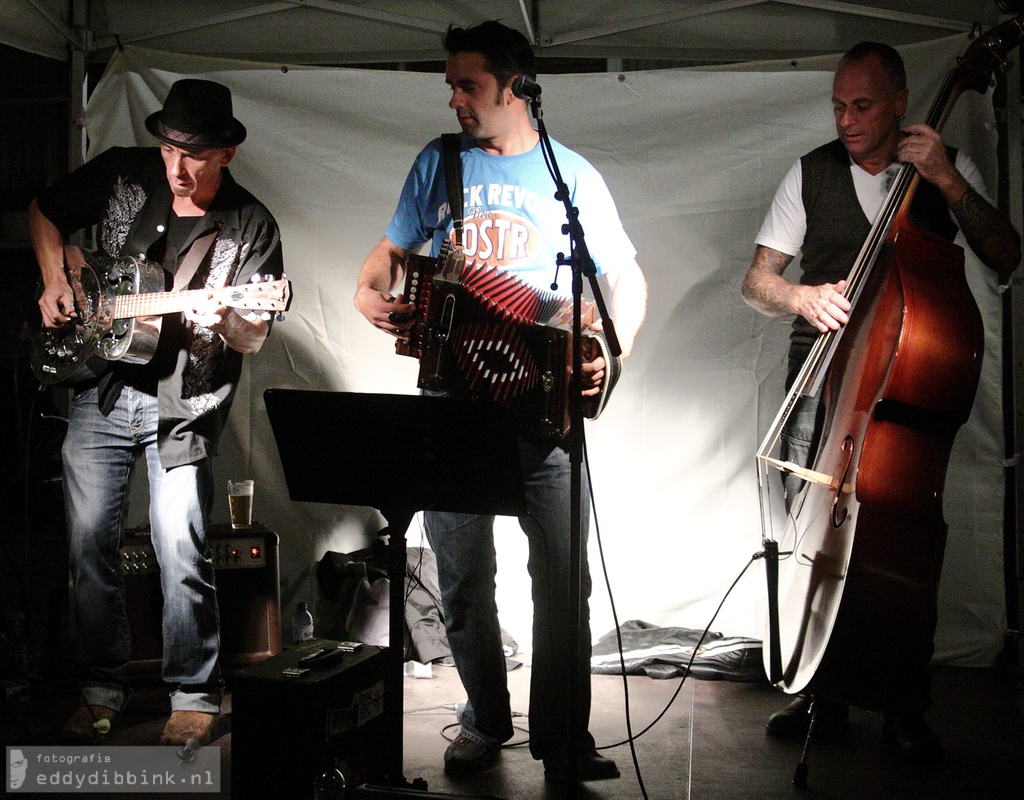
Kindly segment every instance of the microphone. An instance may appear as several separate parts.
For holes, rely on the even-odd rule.
[[[532,78],[524,74],[519,74],[514,77],[510,87],[513,93],[516,97],[527,101],[536,100],[540,97],[542,90],[540,85]]]

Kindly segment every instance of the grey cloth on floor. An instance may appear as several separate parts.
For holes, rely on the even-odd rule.
[[[694,648],[700,640],[702,631],[678,627],[661,628],[639,620],[630,620],[620,626],[623,655],[626,674],[645,674],[650,678],[663,679],[682,676],[689,664],[692,677],[709,680],[726,680],[742,682],[767,682],[762,660],[763,648],[761,640],[749,637],[727,637],[715,632],[708,632],[694,656]],[[614,630],[601,637],[592,649],[591,672],[595,674],[621,674],[622,670],[616,634]]]

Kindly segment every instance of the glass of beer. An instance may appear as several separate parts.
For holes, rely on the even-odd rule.
[[[231,527],[235,529],[251,528],[254,481],[250,480],[234,481],[228,480],[228,496]]]

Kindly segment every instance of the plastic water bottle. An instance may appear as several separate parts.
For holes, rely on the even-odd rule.
[[[310,612],[306,601],[299,601],[292,622],[292,635],[293,643],[298,644],[313,638],[313,628],[314,630],[313,618]]]

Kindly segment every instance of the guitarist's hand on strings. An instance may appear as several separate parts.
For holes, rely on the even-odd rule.
[[[71,325],[78,316],[75,308],[73,292],[69,283],[63,277],[58,281],[54,281],[45,286],[38,300],[42,323],[45,328],[59,328]]]
[[[221,334],[225,322],[225,318],[229,310],[211,297],[207,297],[205,302],[198,302],[192,309],[185,309],[184,314],[187,321]]]
[[[37,301],[43,328],[59,328],[71,325],[77,318],[74,290],[69,279],[69,273],[80,281],[80,271],[85,262],[80,249],[76,247],[64,247],[61,233],[56,226],[39,211],[37,204],[33,199],[28,210],[28,221],[36,259],[40,269],[43,289]]]

